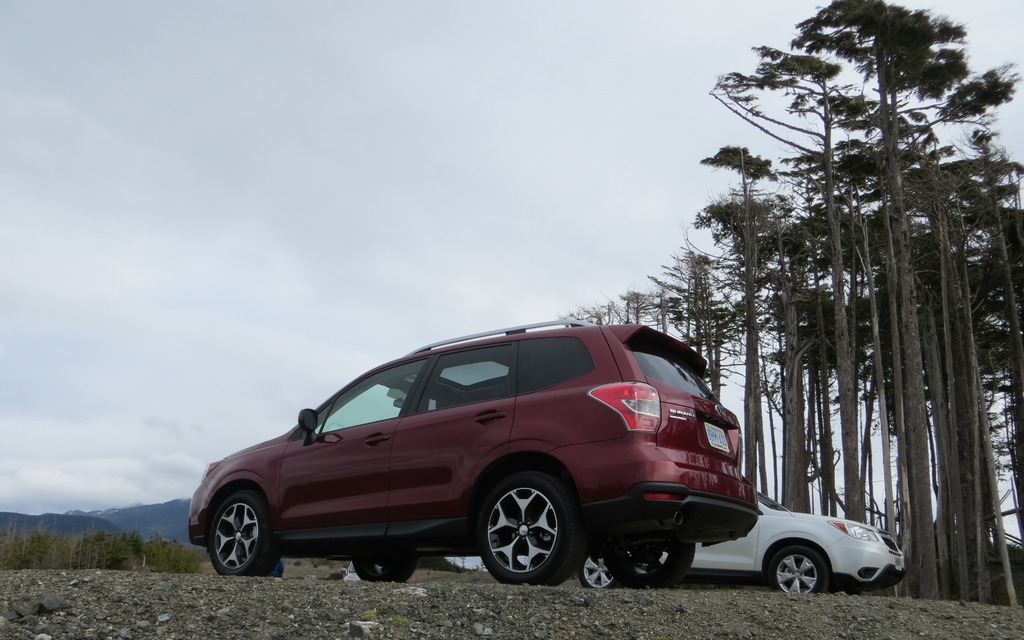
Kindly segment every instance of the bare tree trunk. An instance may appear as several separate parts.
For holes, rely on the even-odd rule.
[[[959,599],[967,600],[966,583],[966,571],[957,576],[951,575],[951,546],[964,545],[958,524],[962,516],[954,508],[960,489],[959,482],[946,476],[955,472],[950,442],[956,439],[950,435],[948,408],[943,391],[942,358],[940,354],[939,340],[932,308],[923,309],[924,350],[928,387],[931,399],[933,421],[935,428],[938,464],[935,475],[935,490],[937,497],[937,513],[936,538],[940,594],[943,599],[950,599],[952,586],[955,582],[960,588]],[[958,559],[963,557],[958,553]]]
[[[895,421],[895,440],[897,444],[897,489],[899,509],[899,520],[902,545],[907,558],[911,558],[913,547],[912,527],[909,516],[910,508],[908,457],[907,452],[906,422],[903,399],[905,394],[903,379],[902,339],[899,319],[900,315],[899,286],[897,276],[894,236],[891,223],[891,216],[887,210],[883,210],[882,217],[885,233],[886,245],[885,250],[889,305],[889,320],[894,393],[893,402]],[[908,585],[901,584],[899,588],[909,593]]]
[[[1000,503],[1000,496],[995,466],[995,458],[987,416],[986,408],[983,401],[980,407],[982,428],[981,438],[992,510],[997,548],[1001,562],[1004,584],[1010,606],[1017,607],[1018,603],[1013,578]],[[971,351],[974,358],[974,370],[977,377],[977,385],[981,387],[980,368],[977,362],[977,352],[972,335],[971,342]]]
[[[899,143],[899,101],[896,87],[890,85],[889,79],[892,74],[883,51],[878,49],[876,62],[882,142],[885,155],[886,175],[895,218],[896,270],[901,302],[900,324],[904,361],[907,373],[904,390],[906,429],[905,451],[907,456],[907,477],[910,502],[905,506],[910,514],[912,542],[909,555],[911,569],[908,575],[911,593],[921,598],[934,599],[938,597],[937,569],[934,561],[936,553],[930,491],[927,416],[923,377],[923,367],[918,320],[917,289],[912,267],[909,222],[904,200]]]
[[[829,360],[827,350],[828,341],[826,335],[820,335],[818,342],[817,382],[818,386],[817,397],[819,408],[817,412],[818,418],[818,442],[820,454],[820,472],[822,491],[822,513],[831,516],[837,515],[836,501],[837,491],[835,480],[835,455],[831,419],[831,389],[828,365]],[[824,332],[826,325],[819,295],[816,309],[819,332]]]
[[[1019,493],[1022,484],[1021,459],[1024,452],[1024,433],[1021,428],[1024,423],[1024,339],[1022,339],[1021,326],[1015,290],[1006,241],[1001,219],[997,217],[994,232],[996,242],[1004,269],[1004,275],[1007,315],[1010,327],[1009,335],[1012,357],[1012,367],[1013,421],[1017,432],[1015,449],[1011,456]],[[1016,605],[1016,596],[1013,586],[1005,548],[1005,533],[1002,529],[1001,507],[997,483],[992,487],[996,501],[994,513],[999,527],[997,531],[1000,541],[1000,553],[1003,564],[1008,593],[1012,594],[1010,603]],[[1018,510],[1018,521],[1022,537],[1024,537],[1024,515]],[[987,455],[991,456],[991,444],[990,437],[986,435]],[[998,217],[998,205],[996,211]]]
[[[745,329],[746,337],[745,366],[744,419],[746,431],[745,474],[748,479],[756,483],[758,478],[757,451],[763,447],[762,404],[760,373],[760,337],[757,319],[757,283],[756,276],[759,260],[757,222],[745,170],[741,174],[743,206],[744,300]],[[768,489],[762,485],[762,490]]]
[[[857,422],[857,388],[855,355],[851,339],[846,304],[846,276],[843,256],[842,233],[839,212],[835,202],[830,118],[826,99],[823,138],[823,162],[824,178],[823,193],[829,229],[830,253],[836,358],[836,366],[843,462],[845,513],[847,518],[859,521],[864,520],[864,484],[859,468],[859,430]]]
[[[801,363],[806,352],[814,344],[809,341],[801,344],[798,329],[798,320],[791,275],[784,253],[780,251],[781,269],[782,274],[780,287],[784,330],[784,378],[785,390],[783,403],[784,425],[783,504],[789,509],[799,512],[810,512],[810,499],[807,477],[808,464],[803,405],[803,379],[801,373]]]
[[[768,491],[768,487],[774,487],[777,492],[779,485],[778,463],[777,448],[777,437],[774,419],[775,412],[772,407],[773,403],[770,396],[767,381],[768,374],[767,370],[763,370],[762,374],[765,396],[768,400],[769,407],[767,411],[768,423],[768,434],[766,446],[762,449],[760,459],[761,469],[761,480],[766,492]],[[768,451],[768,444],[770,444],[770,456],[772,472],[772,480],[770,485],[769,482],[767,472],[769,466],[766,459],[769,458]]]
[[[758,459],[759,481],[762,493],[766,494],[770,492],[767,476],[767,462],[766,458],[767,444],[764,432],[764,427],[762,422],[762,430],[760,433],[760,440],[758,450]],[[767,386],[765,382],[764,371],[761,371],[757,379],[762,386],[762,399],[767,393]],[[771,412],[769,409],[769,428],[771,428]],[[762,410],[762,417],[764,412]]]
[[[948,388],[947,393],[951,416],[956,427],[955,443],[951,440],[950,445],[952,452],[958,456],[954,465],[962,489],[960,515],[962,526],[959,537],[963,538],[969,588],[982,603],[988,601],[989,584],[985,548],[985,535],[983,517],[983,495],[984,477],[981,467],[982,455],[980,439],[979,409],[981,390],[971,369],[973,359],[970,350],[973,339],[973,329],[969,302],[970,294],[966,282],[967,275],[962,260],[954,261],[950,248],[955,243],[962,245],[964,234],[958,233],[956,238],[951,237],[945,214],[939,211],[938,224],[944,312],[948,315],[945,319]]]
[[[969,561],[972,554],[968,552],[968,542],[971,538],[967,531],[966,509],[964,499],[962,469],[965,463],[961,456],[959,428],[954,431],[952,424],[960,425],[963,419],[962,411],[963,371],[957,364],[959,355],[956,350],[961,346],[957,330],[963,318],[953,314],[958,310],[963,311],[962,301],[956,291],[951,289],[951,285],[957,278],[950,252],[950,240],[945,210],[940,210],[935,218],[940,254],[940,270],[944,343],[945,381],[945,406],[935,409],[936,415],[945,418],[941,425],[936,419],[936,428],[942,433],[948,434],[942,441],[943,458],[942,463],[948,471],[948,490],[945,496],[945,507],[951,522],[951,548],[955,561],[955,573],[960,600],[968,600],[971,581]]]
[[[985,478],[990,501],[988,506],[992,511],[996,536],[996,544],[1001,560],[1005,587],[1010,605],[1017,606],[1017,599],[1012,579],[1012,574],[1001,513],[998,484],[995,467],[995,458],[991,438],[991,431],[989,427],[987,406],[984,396],[972,319],[970,313],[966,313],[966,346],[969,363],[968,371],[973,372],[972,381],[975,391],[978,433]],[[979,586],[979,601],[985,603],[991,602],[991,591],[987,561],[980,576],[983,581]],[[969,280],[964,272],[961,282],[964,298],[969,296]],[[984,517],[982,509],[986,509],[983,502],[979,502],[979,516]]]
[[[890,442],[891,432],[889,423],[886,396],[878,306],[874,286],[869,239],[866,225],[862,228],[863,250],[862,261],[867,283],[871,317],[874,375],[878,400],[883,462],[885,528],[890,534],[895,536],[896,532],[895,506],[893,488],[891,447]]]
[[[812,482],[817,482],[819,489],[819,503],[821,507],[820,513],[828,513],[824,508],[824,495],[821,465],[821,449],[817,436],[818,390],[817,375],[817,366],[812,357],[807,363],[806,372],[807,377],[805,387],[807,395],[806,403],[807,413],[805,428],[805,441],[808,447],[808,463],[813,469],[813,473],[808,479],[808,491],[810,492]]]

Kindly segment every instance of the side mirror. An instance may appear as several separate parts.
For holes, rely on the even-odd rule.
[[[300,411],[298,417],[298,426],[304,433],[304,447],[312,444],[315,440],[315,433],[317,426],[318,419],[317,412],[312,409],[307,408]]]

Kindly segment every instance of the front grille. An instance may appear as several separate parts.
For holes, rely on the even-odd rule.
[[[879,534],[882,540],[886,545],[890,549],[897,552],[901,552],[899,548],[895,541],[889,533],[883,530],[879,530]]]

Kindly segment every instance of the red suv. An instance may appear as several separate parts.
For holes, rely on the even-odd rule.
[[[364,374],[315,409],[302,409],[296,426],[283,435],[210,464],[191,502],[189,533],[192,543],[207,547],[215,569],[225,575],[268,575],[282,555],[349,558],[363,580],[405,581],[413,574],[419,555],[480,556],[493,577],[505,583],[558,584],[573,576],[588,553],[601,553],[612,570],[630,574],[637,586],[666,587],[680,583],[691,563],[696,542],[724,541],[746,535],[757,519],[755,490],[739,471],[740,432],[736,416],[721,405],[701,379],[707,364],[694,350],[667,335],[640,325],[599,326],[562,320],[464,337],[425,347]],[[647,568],[638,579],[636,566]]]

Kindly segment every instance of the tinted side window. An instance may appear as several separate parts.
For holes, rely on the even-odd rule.
[[[688,392],[692,395],[709,399],[717,402],[717,399],[705,382],[681,359],[670,352],[662,352],[633,350],[633,353],[641,369],[648,378],[652,378]]]
[[[432,411],[511,396],[510,374],[512,347],[507,344],[441,355],[427,382],[419,408],[420,411]]]
[[[518,394],[524,394],[553,386],[588,373],[594,369],[594,363],[587,349],[578,338],[568,337],[526,339],[519,343],[518,372]]]
[[[409,392],[427,360],[420,360],[415,362],[404,364],[373,375],[360,382],[340,395],[332,404],[324,416],[321,416],[322,424],[319,432],[329,432],[397,417],[401,411]]]

